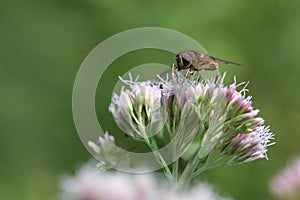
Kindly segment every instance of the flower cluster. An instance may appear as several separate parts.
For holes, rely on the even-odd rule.
[[[256,115],[260,111],[252,107],[251,97],[246,97],[246,87],[239,91],[236,88],[245,84],[243,83],[239,85],[235,83],[228,86],[223,86],[223,79],[220,79],[217,83],[210,81],[203,83],[196,83],[194,86],[195,90],[194,91],[195,97],[194,102],[194,106],[199,118],[199,122],[203,128],[203,137],[201,141],[199,153],[200,158],[207,156],[216,150],[222,151],[220,155],[225,155],[232,156],[231,163],[226,164],[233,164],[261,159],[266,157],[267,146],[272,145],[268,142],[273,139],[273,134],[269,133],[269,128],[264,126],[264,120]]]
[[[246,83],[237,84],[236,81],[228,86],[224,85],[225,74],[221,79],[215,80],[188,78],[178,72],[173,71],[171,80],[165,80],[140,82],[131,80],[123,82],[127,85],[129,85],[129,89],[123,89],[119,95],[114,94],[109,109],[119,127],[134,139],[145,141],[153,152],[157,162],[161,164],[168,176],[173,176],[173,180],[178,181],[188,182],[204,171],[212,168],[238,164],[258,160],[263,158],[267,158],[267,147],[274,144],[270,141],[274,139],[269,127],[264,126],[264,120],[258,116],[259,110],[253,108],[250,96],[246,96]],[[168,137],[160,137],[160,143],[164,142],[165,145],[171,141],[175,141],[174,149],[170,155],[176,154],[180,154],[170,170],[163,158],[157,151],[159,147],[156,142],[157,136],[156,134],[161,132]],[[185,167],[178,168],[179,159]],[[168,129],[167,133],[163,130],[164,125]],[[177,178],[181,175],[180,179]]]

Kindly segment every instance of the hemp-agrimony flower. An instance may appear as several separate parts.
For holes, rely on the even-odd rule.
[[[223,154],[227,156],[227,159],[230,158],[228,162],[227,163],[228,165],[237,163],[248,162],[261,159],[263,158],[267,158],[266,151],[267,153],[267,146],[269,146],[273,144],[274,143],[268,143],[273,139],[273,135],[269,133],[269,127],[260,126],[254,131],[250,133],[246,134],[239,134],[235,135],[230,138],[228,138],[228,140],[223,147],[222,152]]]
[[[127,134],[136,138],[144,137],[148,137],[160,131],[163,127],[163,123],[160,108],[161,96],[161,92],[158,86],[153,84],[150,82],[137,82],[129,81],[126,83],[130,85],[130,89],[126,89],[122,88],[120,95],[114,94],[113,95],[112,101],[109,107],[109,111],[112,113],[115,120],[118,126]]]
[[[175,152],[188,150],[188,156],[183,159],[186,164],[181,174],[181,180],[186,182],[195,177],[204,171],[211,168],[248,162],[264,158],[266,158],[267,147],[274,144],[270,142],[273,138],[273,134],[269,132],[269,128],[264,126],[264,120],[257,116],[259,110],[252,107],[251,97],[246,97],[246,83],[238,84],[234,83],[226,87],[223,82],[225,75],[217,81],[204,79],[200,82],[196,79],[189,79],[179,73],[173,72],[173,78],[169,81],[161,80],[162,89],[161,94],[163,111],[165,111],[165,120],[170,136],[177,139],[178,149],[176,147]],[[192,136],[194,140],[191,148],[181,148],[189,145],[192,140],[183,140]],[[240,91],[236,88],[244,86]],[[176,172],[177,167],[172,167]]]
[[[195,111],[194,106],[194,87],[191,87],[190,81],[187,79],[178,77],[173,71],[173,78],[169,81],[161,80],[160,84],[162,87],[162,102],[161,102],[164,114],[164,120],[168,131],[168,135],[172,141],[174,145],[172,150],[175,155],[179,155],[186,151],[196,136],[199,129],[199,119]]]
[[[184,79],[180,80],[175,77],[169,82],[164,81],[161,84],[163,88],[161,92],[162,94],[162,106],[165,113],[166,126],[167,124],[171,136],[174,136],[180,127],[186,129],[196,126],[198,126],[198,120],[193,108],[194,98],[194,89],[189,83],[188,79]],[[185,130],[185,136],[189,135],[189,130]]]
[[[226,164],[233,164],[256,160],[266,157],[267,146],[272,145],[268,142],[273,139],[273,134],[269,132],[269,128],[263,127],[264,120],[256,115],[260,111],[252,107],[251,97],[246,97],[245,93],[247,89],[243,88],[241,91],[237,91],[238,84],[234,83],[228,86],[224,86],[222,79],[217,83],[208,82],[204,84],[200,83],[196,85],[195,104],[201,122],[206,130],[204,134],[199,153],[199,157],[202,158],[216,150],[219,150],[224,154],[232,155],[232,159],[230,163]]]
[[[237,84],[236,81],[228,86],[224,85],[224,81],[225,75],[217,80],[200,79],[193,77],[187,78],[187,76],[173,70],[171,80],[147,81],[143,82],[133,81],[122,81],[128,86],[129,84],[129,89],[123,89],[119,95],[114,94],[109,109],[113,116],[118,126],[126,133],[134,138],[145,142],[150,148],[153,153],[156,160],[162,167],[166,175],[176,182],[180,182],[184,185],[201,173],[209,169],[218,167],[238,164],[266,158],[267,147],[272,145],[273,135],[268,127],[264,125],[264,120],[258,116],[259,110],[253,108],[252,104],[251,97],[246,95],[246,83]],[[171,165],[165,161],[167,159],[160,154],[159,147],[172,143],[171,151],[167,155],[175,159]]]

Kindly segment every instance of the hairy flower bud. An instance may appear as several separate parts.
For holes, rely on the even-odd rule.
[[[222,151],[225,155],[230,157],[230,161],[229,165],[239,163],[248,162],[261,159],[263,158],[267,158],[266,151],[267,153],[267,147],[275,143],[270,143],[270,140],[274,139],[273,134],[269,132],[269,127],[260,126],[256,131],[246,134],[237,134],[227,140],[226,143],[224,140],[224,145]]]
[[[131,83],[129,91],[127,88],[126,90],[122,89],[120,95],[114,94],[113,95],[112,101],[109,107],[109,111],[112,113],[115,120],[118,126],[127,134],[136,138],[147,137],[155,134],[161,130],[163,126],[162,114],[160,109],[161,97],[161,92],[158,86],[154,85],[150,82],[141,82],[137,83]]]

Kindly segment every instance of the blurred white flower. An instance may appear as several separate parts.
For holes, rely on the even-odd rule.
[[[206,183],[199,183],[185,194],[183,200],[229,200],[229,198],[225,198],[220,196],[214,191],[212,186]]]
[[[149,174],[133,175],[116,173],[102,172],[97,171],[96,168],[86,165],[78,171],[75,177],[66,177],[62,180],[61,185],[62,192],[61,196],[61,200],[171,200],[196,200],[200,199],[207,200],[226,200],[215,193],[210,185],[203,183],[199,184],[189,191],[182,193],[177,193],[169,182],[167,182],[160,177]]]
[[[298,157],[289,165],[281,171],[279,172],[277,176],[272,179],[270,183],[270,189],[273,194],[278,197],[282,199],[300,199],[300,157]]]
[[[66,178],[62,181],[61,186],[63,193],[61,197],[62,200],[134,200],[134,193],[132,185],[129,179],[125,178],[123,174],[118,176],[109,174],[100,173],[94,168],[87,166],[78,171],[77,177],[70,177]]]
[[[98,160],[100,160],[98,164],[99,168],[106,170],[113,168],[114,168],[120,155],[117,154],[115,143],[115,138],[106,131],[104,135],[99,137],[97,143],[96,143],[92,141],[88,141],[88,145],[92,150],[96,152],[100,159]]]

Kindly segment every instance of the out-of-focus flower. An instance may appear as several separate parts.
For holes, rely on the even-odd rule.
[[[98,167],[104,170],[105,170],[113,168],[115,166],[118,159],[118,155],[116,155],[116,150],[115,152],[116,147],[114,143],[115,143],[115,138],[107,132],[106,131],[103,137],[100,136],[98,139],[98,143],[94,143],[93,141],[89,141],[88,144],[88,146],[95,152],[96,152],[99,157],[100,157]]]
[[[191,189],[186,193],[182,199],[185,200],[222,200],[231,200],[228,198],[222,197],[219,195],[214,191],[212,186],[206,183],[199,183]]]
[[[298,157],[289,165],[284,169],[275,177],[271,180],[270,185],[270,189],[272,193],[276,196],[281,199],[300,199],[300,157]]]
[[[66,177],[62,180],[61,185],[62,192],[61,196],[61,200],[159,200],[196,200],[200,199],[209,200],[226,200],[214,192],[211,186],[205,183],[200,183],[192,189],[186,192],[178,194],[174,189],[175,188],[170,187],[169,183],[157,176],[159,175],[154,176],[150,174],[136,175],[132,175],[116,173],[100,172],[88,164],[78,171],[76,177]]]
[[[99,173],[96,169],[89,166],[86,166],[78,172],[76,177],[72,177],[66,178],[62,181],[61,185],[62,191],[61,199],[64,200],[135,200],[135,192],[131,180],[127,178],[123,175],[116,175]]]
[[[150,81],[146,82],[141,82],[127,81],[126,83],[130,85],[130,89],[126,89],[122,88],[120,95],[114,94],[113,95],[112,101],[109,107],[109,110],[112,114],[118,126],[127,134],[136,138],[143,138],[151,136],[155,134],[162,129],[164,123],[163,122],[160,108],[161,98],[161,92],[158,86],[151,83]]]
[[[110,144],[115,143],[115,141],[114,137],[108,134],[108,132],[105,132],[104,137],[102,137],[100,136],[98,140],[99,144],[98,146],[96,143],[95,143],[91,141],[88,142],[89,147],[93,149],[96,153],[105,152],[109,153],[111,151],[112,145]]]

